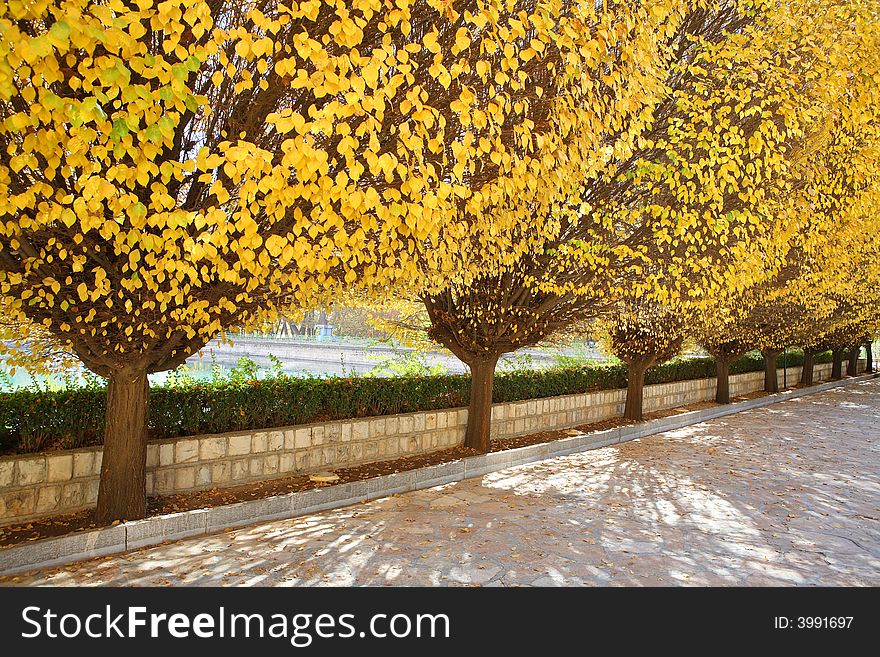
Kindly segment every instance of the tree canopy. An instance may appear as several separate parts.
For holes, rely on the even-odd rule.
[[[174,368],[225,329],[331,304],[339,298],[419,298],[431,323],[428,334],[470,366],[474,375],[466,445],[487,450],[494,367],[501,355],[597,320],[640,373],[690,333],[722,361],[752,346],[771,353],[788,343],[849,345],[876,332],[878,193],[880,157],[880,14],[876,0],[640,0],[632,3],[567,0],[132,0],[17,0],[0,6],[0,279],[5,339],[66,349],[110,383],[98,518],[109,520],[143,515],[148,373]]]

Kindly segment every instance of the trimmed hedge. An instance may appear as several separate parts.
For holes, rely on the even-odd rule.
[[[415,377],[300,378],[283,375],[267,379],[216,383],[197,382],[175,387],[156,387],[150,392],[149,425],[151,438],[167,438],[210,433],[251,430],[349,418],[375,416],[467,406],[470,383],[467,375],[446,375]],[[0,450],[5,451],[30,452],[48,448],[67,449],[101,443],[103,436],[106,389],[92,387],[54,391],[21,390],[0,394]],[[626,387],[626,366],[619,364],[593,364],[584,366],[501,373],[496,376],[493,401],[508,402]],[[677,359],[650,369],[645,377],[647,385],[715,376],[714,358]],[[731,364],[731,374],[763,370],[761,355],[748,355]],[[801,353],[788,353],[787,366],[802,365]],[[816,363],[830,362],[830,353],[816,357]]]

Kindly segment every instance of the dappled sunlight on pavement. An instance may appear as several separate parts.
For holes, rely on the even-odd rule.
[[[223,585],[880,585],[880,381],[872,381],[726,417],[625,444],[512,468],[472,480],[396,496],[320,514],[261,525],[101,559],[0,580],[3,584]]]

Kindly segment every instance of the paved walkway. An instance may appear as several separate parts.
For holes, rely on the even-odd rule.
[[[262,525],[20,576],[16,583],[72,585],[416,585],[880,585],[880,379],[734,415],[634,442],[509,469],[477,479],[392,497],[321,514]]]

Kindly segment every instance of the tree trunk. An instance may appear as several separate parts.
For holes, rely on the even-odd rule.
[[[716,394],[715,399],[718,404],[730,404],[729,381],[729,373],[730,359],[726,358],[721,358],[716,356],[716,365],[717,375]]]
[[[625,405],[624,416],[627,419],[638,421],[642,420],[643,414],[643,402],[644,380],[646,371],[651,363],[639,363],[627,363],[627,389]]]
[[[149,385],[146,372],[116,374],[110,378],[108,383],[104,446],[97,506],[95,517],[99,523],[109,523],[116,520],[130,520],[143,518],[146,514],[146,495],[145,490],[148,405]]]
[[[839,349],[834,349],[832,352],[832,363],[831,380],[838,380],[842,378],[842,366],[843,350]]]
[[[811,349],[805,348],[804,351],[803,366],[800,381],[800,386],[809,386],[813,385],[814,358],[816,353]]]
[[[874,369],[873,367],[872,350],[872,343],[868,342],[865,346],[866,354],[866,373],[873,373]]]
[[[498,359],[498,356],[481,359],[476,359],[470,365],[472,375],[470,399],[464,446],[487,454],[490,446],[490,431],[494,374]]]
[[[855,347],[850,351],[849,356],[847,368],[847,376],[857,376],[858,372],[858,363],[859,357],[860,347]]]
[[[777,393],[779,390],[778,386],[777,363],[778,356],[781,352],[777,350],[765,350],[761,352],[764,357],[765,366],[764,391],[768,393]]]

